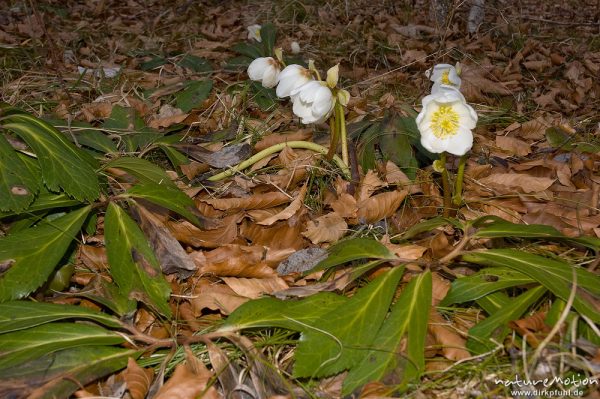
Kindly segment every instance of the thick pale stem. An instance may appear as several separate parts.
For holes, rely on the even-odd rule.
[[[312,150],[326,156],[329,150],[325,147],[312,142],[302,141],[291,141],[274,145],[263,150],[244,161],[223,172],[222,172],[207,179],[210,181],[218,181],[231,176],[240,171],[252,165],[266,157],[282,150],[286,147]],[[346,178],[350,178],[350,172],[348,166],[335,154],[332,161],[339,167]]]
[[[443,201],[444,205],[443,214],[444,217],[449,217],[451,208],[452,206],[450,185],[448,172],[446,166],[446,153],[442,152],[440,156],[440,161],[442,169],[443,195]]]
[[[465,167],[467,158],[466,154],[460,158],[455,187],[455,192],[453,198],[453,202],[455,206],[460,206],[462,202],[462,197],[463,183]]]
[[[341,144],[342,148],[342,160],[345,165],[349,165],[348,145],[344,109],[342,105],[339,101],[336,101],[335,109],[336,113],[336,121],[338,124],[339,131]]]

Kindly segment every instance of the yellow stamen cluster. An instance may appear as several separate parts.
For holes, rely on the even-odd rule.
[[[443,72],[441,78],[441,83],[447,85],[452,85],[452,83],[449,79],[449,70],[447,70]]]
[[[433,114],[431,118],[430,128],[435,136],[440,139],[445,139],[457,134],[459,125],[459,114],[453,109],[451,105],[441,105]]]

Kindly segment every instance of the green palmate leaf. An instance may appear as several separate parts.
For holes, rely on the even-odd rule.
[[[84,346],[58,351],[2,371],[2,377],[0,381],[0,397],[11,398],[20,398],[24,397],[45,399],[62,398],[68,398],[75,391],[95,380],[113,373],[125,367],[129,357],[137,358],[143,351],[107,346]]]
[[[339,242],[328,249],[329,254],[327,258],[319,263],[312,269],[308,273],[329,268],[335,266],[348,262],[360,259],[367,259],[371,258],[389,260],[393,260],[397,259],[396,255],[390,251],[387,247],[374,239],[364,238],[356,238]]]
[[[11,211],[18,212],[27,208],[34,199],[39,190],[40,182],[23,161],[19,157],[5,138],[0,133],[0,211]]]
[[[391,372],[400,376],[394,380],[406,383],[420,376],[424,369],[424,349],[429,311],[431,305],[432,289],[431,272],[426,272],[413,278],[392,308],[390,314],[383,324],[373,342],[373,347],[363,359],[358,366],[351,369],[344,381],[342,391],[343,396],[349,395],[356,389],[372,381],[379,381]],[[407,354],[400,358],[401,343],[404,337],[407,337],[406,348]]]
[[[115,105],[112,109],[110,117],[104,123],[102,127],[104,130],[111,131],[121,136],[126,145],[127,152],[133,152],[148,145],[157,139],[163,136],[161,133],[147,126],[142,118],[139,116],[134,108]]]
[[[467,347],[472,353],[479,354],[494,349],[499,344],[501,344],[507,333],[506,325],[509,321],[518,319],[536,302],[542,297],[547,290],[543,285],[530,289],[513,300],[508,304],[469,330],[469,338],[467,342]]]
[[[593,237],[577,237],[579,238],[568,237],[561,233],[552,226],[535,224],[531,225],[515,224],[495,216],[485,216],[476,220],[471,224],[478,229],[474,235],[474,238],[487,238],[506,237],[529,238],[536,238],[557,239],[585,246],[596,251],[600,251],[600,239]]]
[[[136,178],[143,183],[155,183],[161,185],[168,185],[176,188],[176,186],[163,169],[144,159],[133,157],[122,157],[111,161],[104,165],[103,169],[116,168],[123,170]]]
[[[367,355],[372,347],[373,341],[386,315],[397,285],[404,268],[395,268],[382,275],[357,292],[350,300],[316,320],[311,328],[304,332],[296,350],[296,362],[294,368],[294,377],[320,377],[332,375],[351,368],[359,364]]]
[[[348,301],[347,297],[328,292],[321,292],[300,300],[281,300],[269,297],[253,300],[245,303],[236,309],[227,319],[224,324],[219,330],[223,331],[242,330],[240,329],[263,327],[263,328],[276,327],[297,331],[305,331],[315,325],[316,321],[325,314],[337,308]]]
[[[122,294],[127,297],[141,301],[168,317],[172,314],[167,303],[170,293],[170,288],[162,274],[159,263],[143,233],[134,221],[116,204],[110,202],[105,217],[105,235],[107,254],[112,276]]]
[[[194,208],[194,201],[180,190],[169,185],[162,185],[146,182],[133,187],[124,194],[125,197],[138,198],[144,199],[173,211],[183,216],[198,226],[200,222],[195,214],[191,212]]]
[[[440,304],[440,306],[446,306],[455,303],[462,303],[480,298],[498,290],[506,288],[535,282],[535,280],[528,276],[513,269],[500,267],[498,268],[486,268],[473,275],[456,279],[453,283],[449,292]]]
[[[5,273],[0,276],[0,302],[21,298],[29,294],[42,285],[48,278],[74,238],[79,231],[90,210],[89,205],[80,209],[71,212],[50,222],[46,222],[39,225],[7,236],[0,239],[0,264],[11,267]]]
[[[13,114],[3,120],[3,127],[20,136],[36,153],[44,182],[51,191],[63,190],[72,197],[82,201],[93,201],[99,197],[99,185],[97,176],[93,168],[88,162],[87,156],[70,142],[55,128],[49,124],[28,114]]]
[[[273,54],[274,45],[276,40],[276,27],[270,23],[262,25],[260,30],[261,42],[263,46],[263,52],[264,56],[272,56]]]
[[[413,149],[410,142],[410,137],[406,130],[404,118],[397,118],[396,120],[392,120],[384,125],[379,141],[380,148],[385,157],[393,162],[401,168],[406,173],[409,178],[414,179],[416,176],[416,172],[418,165]],[[405,118],[410,120],[414,124],[414,118]]]
[[[83,204],[78,200],[72,199],[66,194],[58,194],[50,193],[44,190],[44,192],[40,193],[31,205],[26,209],[26,213],[28,214],[51,209],[75,206]],[[11,216],[23,213],[23,212],[8,211],[10,212],[0,212],[0,219]]]
[[[111,345],[125,342],[123,336],[117,333],[95,325],[70,323],[49,323],[24,330],[0,335],[0,371],[37,358],[43,355],[60,350],[79,346],[92,345]]]
[[[65,305],[41,302],[21,301],[12,301],[0,304],[0,334],[32,327],[59,320],[72,319],[81,319],[92,320],[109,327],[116,328],[120,327],[120,322],[112,316],[79,306]]]
[[[176,106],[185,113],[189,112],[194,108],[199,106],[202,102],[208,98],[213,86],[213,82],[209,78],[204,80],[187,82],[185,89],[176,95]]]
[[[89,123],[80,121],[74,121],[68,122],[64,120],[56,119],[44,119],[48,122],[55,126],[64,134],[66,138],[78,145],[84,146],[103,153],[115,153],[119,150],[116,145],[107,134],[96,128]]]
[[[575,309],[595,322],[600,323],[600,276],[583,269],[575,267],[564,261],[544,257],[513,249],[494,249],[482,252],[471,252],[463,255],[463,260],[470,262],[493,267],[507,267],[527,275],[544,286],[558,297],[567,301],[572,288],[574,272],[577,276],[577,287],[575,299],[573,305]]]

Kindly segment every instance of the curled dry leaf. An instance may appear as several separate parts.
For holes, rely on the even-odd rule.
[[[250,299],[238,295],[230,288],[224,284],[214,283],[204,278],[200,279],[194,290],[194,294],[191,300],[190,300],[195,317],[201,316],[204,309],[209,309],[215,311],[220,311],[223,315],[228,315],[244,303]]]
[[[358,203],[357,217],[358,222],[367,223],[373,223],[382,219],[393,215],[409,192],[406,190],[402,190],[400,191],[394,191],[378,194]]]
[[[260,278],[262,279],[252,278],[224,277],[222,279],[224,283],[234,291],[237,295],[248,298],[255,299],[260,297],[265,294],[271,294],[274,292],[284,290],[290,287],[288,285],[281,277]]]
[[[238,228],[237,224],[241,218],[241,215],[235,214],[222,219],[218,228],[211,230],[203,230],[186,221],[181,222],[169,220],[165,224],[174,237],[180,242],[194,247],[209,248],[217,248],[222,245],[232,243],[238,235]]]
[[[379,189],[379,188],[387,186],[385,182],[381,180],[373,170],[369,170],[365,176],[364,176],[359,185],[358,191],[356,196],[357,202],[363,201],[371,197],[372,193]]]
[[[301,234],[309,239],[310,239],[313,244],[317,244],[325,242],[334,242],[340,239],[348,231],[348,226],[345,220],[341,216],[334,212],[319,217],[315,220],[310,220],[307,224],[307,230]]]
[[[277,206],[291,201],[290,197],[284,193],[277,191],[273,192],[258,194],[243,198],[232,198],[210,199],[203,199],[201,202],[208,204],[217,209],[222,210],[228,210],[241,209],[245,210],[250,209],[262,209]]]
[[[127,388],[132,398],[133,399],[144,399],[148,392],[149,388],[154,376],[154,371],[151,369],[145,369],[139,366],[133,358],[129,358],[127,368],[123,373],[123,377],[127,385]]]
[[[526,339],[527,343],[533,348],[537,348],[540,342],[550,330],[550,326],[545,323],[546,312],[536,312],[535,314],[519,320],[509,321],[508,326],[517,332]]]
[[[226,244],[214,250],[205,252],[198,251],[191,254],[192,257],[199,269],[198,273],[209,273],[218,276],[246,277],[251,278],[261,278],[272,277],[276,275],[275,271],[265,262],[266,248],[261,246],[245,246],[234,244]]]
[[[178,364],[172,376],[160,389],[154,399],[194,399],[200,397],[207,399],[220,399],[221,397],[213,386],[207,386],[213,375],[213,373],[208,370],[202,361],[195,357],[189,347],[186,347],[186,362]]]
[[[280,220],[284,220],[288,219],[294,215],[303,205],[304,200],[307,190],[307,183],[305,183],[300,190],[293,201],[284,209],[280,212],[265,219],[257,222],[257,224],[262,225],[269,226]]]
[[[511,156],[524,156],[528,155],[531,151],[531,146],[526,142],[517,138],[509,136],[496,136],[496,146],[502,150],[507,152]]]
[[[512,193],[516,190],[526,193],[540,192],[546,190],[554,183],[554,179],[543,177],[536,177],[525,174],[511,173],[496,173],[479,180],[479,183],[489,187],[491,187],[503,193]]]
[[[267,246],[271,249],[301,249],[308,245],[306,241],[301,235],[303,226],[302,223],[298,223],[293,220],[296,216],[286,221],[276,223],[271,226],[261,226],[246,220],[242,223],[240,230],[240,235],[254,244],[259,245]]]
[[[453,329],[448,321],[446,321],[432,306],[430,313],[428,328],[429,331],[433,336],[436,342],[441,348],[443,356],[451,360],[456,361],[470,357],[469,353],[466,349],[466,340]]]
[[[351,195],[347,193],[341,193],[338,198],[330,202],[330,205],[333,210],[342,217],[347,218],[353,219],[357,217],[357,212],[358,212],[356,199]]]

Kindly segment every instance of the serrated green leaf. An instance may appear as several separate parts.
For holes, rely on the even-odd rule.
[[[467,342],[467,347],[473,354],[479,354],[493,349],[504,340],[507,332],[506,326],[509,321],[518,319],[537,301],[542,297],[547,290],[542,286],[538,286],[530,289],[511,301],[509,305],[502,308],[469,330],[469,338]]]
[[[170,317],[171,312],[167,303],[170,293],[170,287],[162,274],[159,263],[143,233],[134,221],[126,214],[124,210],[114,203],[110,203],[105,216],[105,235],[107,255],[111,271],[111,275],[118,286],[123,296],[141,301],[153,308],[165,316]]]
[[[595,237],[567,237],[552,226],[536,224],[528,225],[512,223],[496,216],[485,216],[474,221],[471,225],[478,229],[473,236],[475,238],[494,238],[503,237],[556,239],[582,245],[596,251],[600,250],[600,239]]]
[[[413,277],[391,309],[390,314],[383,324],[374,340],[373,347],[357,367],[352,368],[343,382],[342,395],[346,396],[351,394],[354,390],[372,381],[379,381],[392,371],[400,377],[394,380],[406,383],[418,377],[424,370],[424,349],[427,332],[428,317],[432,299],[432,284],[430,271]],[[407,353],[402,359],[399,352],[402,340],[407,335],[406,349]]]
[[[328,292],[321,292],[299,300],[281,300],[269,297],[253,300],[243,304],[230,314],[220,331],[230,331],[261,327],[267,328],[272,327],[277,327],[295,331],[305,331],[315,325],[316,319],[345,303],[349,299],[343,296]]]
[[[48,323],[24,330],[0,335],[0,371],[37,358],[43,355],[61,350],[79,346],[92,345],[112,345],[124,343],[124,336],[101,327],[89,324],[63,323]]]
[[[165,144],[157,144],[160,149],[166,154],[169,160],[174,167],[178,167],[182,165],[189,164],[190,160],[184,154],[170,146]]]
[[[0,381],[0,391],[6,397],[33,397],[42,399],[67,398],[75,391],[95,380],[113,373],[125,367],[129,357],[137,358],[143,351],[107,346],[85,346],[68,349],[45,355],[37,359],[2,371],[2,377]]]
[[[397,259],[396,255],[390,251],[387,247],[374,239],[364,238],[354,238],[337,243],[328,249],[328,257],[324,260],[320,262],[312,269],[305,273],[310,273],[315,271],[327,269],[348,262],[360,259],[378,259],[393,260]]]
[[[117,328],[121,326],[120,322],[112,316],[83,307],[42,302],[22,301],[11,301],[0,304],[0,333],[5,333],[28,328],[55,321],[69,319],[81,319],[92,320],[108,327]]]
[[[127,152],[134,152],[148,145],[163,136],[163,134],[147,126],[142,118],[140,117],[135,109],[131,107],[123,107],[115,104],[112,109],[110,117],[106,119],[102,127],[103,129],[120,135],[125,144]]]
[[[194,201],[180,190],[169,185],[162,185],[147,182],[136,185],[123,194],[124,197],[139,198],[144,199],[173,211],[183,216],[196,225],[200,224],[198,217],[192,211],[194,208]]]
[[[39,190],[40,182],[20,158],[2,134],[0,134],[0,211],[8,211],[19,212],[25,209],[31,204]]]
[[[0,303],[21,298],[29,294],[42,285],[48,278],[80,229],[91,208],[87,206],[71,212],[57,219],[7,236],[0,239],[0,264],[5,264],[10,266],[9,270],[0,276]]]
[[[261,42],[263,46],[263,56],[273,56],[274,45],[276,41],[276,33],[277,31],[275,26],[270,23],[262,25],[260,30]]]
[[[49,124],[28,114],[13,114],[3,119],[3,127],[13,132],[22,138],[37,155],[43,179],[46,186],[52,191],[64,190],[67,194],[81,201],[93,201],[99,197],[99,185],[97,176],[93,168],[87,161],[87,156],[70,142],[55,128]]]
[[[143,71],[147,71],[155,69],[168,63],[168,61],[165,57],[158,56],[140,64],[140,69]]]
[[[261,110],[266,111],[272,110],[279,102],[279,100],[274,89],[265,87],[259,82],[251,82],[250,86],[252,90],[252,98],[261,109]]]
[[[399,280],[403,272],[403,268],[395,268],[380,276],[361,289],[348,301],[337,308],[325,314],[315,322],[313,327],[307,331],[302,333],[302,337],[296,349],[296,361],[293,373],[295,377],[320,377],[332,375],[351,368],[359,364],[372,347],[373,341],[387,313]]]
[[[57,194],[46,192],[41,192],[31,205],[27,208],[25,212],[0,212],[0,219],[11,216],[23,213],[30,214],[45,210],[81,205],[81,201],[70,198],[67,194]]]
[[[68,122],[64,120],[56,119],[44,119],[53,125],[67,137],[68,139],[76,144],[88,147],[102,153],[116,153],[118,150],[116,144],[104,133],[87,122],[75,121]]]
[[[185,113],[190,111],[201,104],[205,100],[209,97],[211,91],[214,83],[209,78],[204,80],[188,82],[185,89],[176,95],[176,106]]]
[[[241,42],[234,45],[231,49],[235,52],[252,60],[263,56],[263,48],[258,44],[254,44]]]
[[[113,160],[104,165],[103,169],[116,168],[121,169],[134,176],[142,183],[154,183],[160,185],[170,185],[168,186],[176,187],[175,183],[170,179],[164,170],[152,163],[144,159],[135,157],[122,157]]]
[[[459,278],[453,281],[449,292],[439,305],[446,306],[456,303],[462,303],[478,299],[491,293],[502,289],[535,282],[532,278],[513,269],[500,267],[498,268],[486,268],[470,276]]]
[[[207,73],[212,72],[212,68],[209,61],[204,58],[190,54],[186,54],[177,64],[182,67],[186,68],[198,73]]]
[[[463,255],[463,260],[470,262],[492,267],[507,267],[527,275],[544,286],[559,298],[567,301],[571,292],[573,281],[573,272],[577,274],[577,290],[573,305],[575,309],[595,322],[600,324],[600,313],[598,309],[600,299],[600,276],[581,268],[575,267],[564,261],[544,257],[515,249],[492,249],[487,251],[477,252],[470,252]]]

